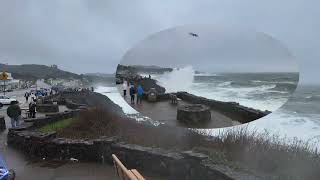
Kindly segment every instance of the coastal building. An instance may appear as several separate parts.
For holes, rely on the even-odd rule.
[[[0,84],[0,89],[3,90],[4,88],[4,84],[6,86],[5,88],[8,90],[15,89],[20,87],[20,80],[15,79],[13,78],[11,73],[6,73],[8,74],[8,78],[5,82],[5,84],[2,80]]]

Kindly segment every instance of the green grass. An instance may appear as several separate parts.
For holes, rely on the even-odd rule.
[[[36,130],[39,132],[45,133],[49,132],[58,131],[63,129],[68,126],[73,122],[74,122],[75,119],[73,118],[70,118],[62,120],[49,124],[48,124]]]
[[[208,161],[215,164],[221,164],[226,165],[233,169],[238,170],[242,170],[239,164],[235,162],[228,160],[226,153],[216,149],[212,149],[200,147],[194,147],[192,150],[196,152],[204,153],[204,154],[208,155]]]

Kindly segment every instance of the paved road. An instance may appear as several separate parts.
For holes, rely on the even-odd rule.
[[[74,162],[55,163],[46,161],[34,162],[27,159],[27,157],[20,152],[14,149],[7,146],[6,142],[7,130],[0,133],[0,154],[3,156],[7,163],[9,168],[16,170],[16,180],[102,180],[117,179],[114,172],[113,166],[104,164],[92,163],[72,163]],[[7,95],[11,97],[15,97],[20,103],[20,106],[27,107],[27,104],[23,96],[26,90],[17,90],[19,91],[9,92]],[[6,110],[7,106],[4,106],[0,111],[0,116],[4,114],[6,121],[7,129],[10,127],[10,121],[6,114]],[[149,179],[161,180],[165,178],[154,177],[156,175],[149,175],[143,174]]]

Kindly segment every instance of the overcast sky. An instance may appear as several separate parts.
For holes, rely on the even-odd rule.
[[[112,73],[126,51],[148,36],[156,32],[179,25],[190,24],[214,24],[224,26],[243,26],[268,34],[284,43],[300,63],[301,80],[307,83],[314,82],[319,75],[320,45],[320,12],[318,8],[320,4],[319,0],[267,0],[263,1],[249,0],[206,0],[198,1],[176,0],[146,1],[96,0],[30,0],[26,1],[12,0],[1,0],[0,5],[0,62],[15,64],[37,63],[42,64],[57,64],[63,69],[79,73],[88,72],[99,72]]]
[[[177,27],[162,31],[148,37],[144,40],[140,42],[128,51],[126,53],[120,63],[127,65],[154,65],[162,67],[180,67],[191,66],[196,70],[204,72],[294,72],[298,72],[298,67],[294,58],[287,48],[279,41],[263,33],[248,29],[236,27],[204,25],[187,25]]]

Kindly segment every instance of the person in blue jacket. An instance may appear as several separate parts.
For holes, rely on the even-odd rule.
[[[144,92],[142,87],[140,86],[142,85],[138,85],[137,90],[137,104],[141,104],[142,102],[142,98],[143,92]]]

